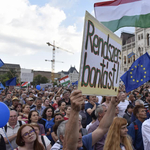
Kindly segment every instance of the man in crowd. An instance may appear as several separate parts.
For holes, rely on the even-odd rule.
[[[97,119],[90,127],[88,131],[88,133],[90,133],[97,129],[98,125],[99,127],[100,122],[107,111],[106,105],[102,105],[104,104],[100,105],[96,108],[95,113],[95,114],[97,118]],[[94,146],[94,149],[101,150],[103,150],[104,145],[106,137],[106,133]]]
[[[123,116],[125,113],[125,111],[129,103],[128,99],[127,101],[126,98],[126,93],[122,92],[120,92],[120,100],[121,100],[119,104],[118,103],[119,112],[118,116],[120,117],[124,117]]]
[[[135,98],[133,94],[130,94],[129,97],[129,104],[135,106]]]
[[[89,102],[85,104],[85,109],[87,117],[86,125],[88,125],[92,120],[92,116],[91,118],[92,112],[93,114],[95,110],[97,105],[99,104],[97,103],[96,102],[96,96],[94,96],[90,95],[89,98]]]
[[[68,91],[66,89],[63,93],[63,99],[61,100],[65,101],[66,105],[71,105],[71,104]]]
[[[132,138],[133,145],[136,150],[144,150],[142,135],[141,128],[142,128],[142,124],[145,120],[147,117],[145,107],[142,105],[138,105],[134,107],[133,114],[138,118],[128,126],[128,133]]]
[[[109,128],[109,127],[111,124],[115,115],[116,106],[118,103],[118,99],[114,97],[112,97],[112,99],[110,103],[110,105],[105,115],[101,121],[97,129],[93,132],[82,137],[81,132],[81,131],[79,128],[79,124],[77,120],[79,120],[79,113],[82,103],[84,103],[82,92],[79,90],[75,90],[71,95],[71,104],[72,110],[67,125],[66,122],[68,121],[63,121],[59,126],[57,130],[57,134],[60,142],[60,145],[57,144],[59,143],[55,143],[51,149],[52,150],[57,150],[61,148],[63,143],[63,150],[77,150],[75,149],[80,148],[83,146],[88,150],[92,150],[92,146],[105,135]]]
[[[4,98],[4,102],[9,108],[12,104],[11,94],[9,93],[7,93],[7,95],[5,99]]]
[[[10,117],[8,122],[5,127],[1,128],[0,129],[0,133],[4,138],[6,145],[6,149],[8,150],[12,150],[13,147],[14,149],[17,148],[16,140],[17,132],[21,125],[26,123],[24,122],[18,121],[17,118],[18,116],[16,111],[15,110],[11,110],[10,113]],[[4,134],[3,130],[4,129],[5,132],[7,136],[8,137],[6,138],[5,134]],[[8,141],[9,139],[10,142],[11,144],[11,146],[9,145]],[[8,138],[8,140],[7,140],[7,138]],[[12,148],[10,147],[12,146]]]
[[[37,106],[34,105],[34,99],[30,97],[29,97],[25,99],[27,105],[28,104],[30,107],[30,109],[32,109]]]
[[[11,105],[10,110],[15,110],[15,108],[18,104],[20,100],[16,97],[15,96],[12,100],[12,107]]]
[[[37,107],[35,107],[30,110],[35,110],[39,113],[39,117],[41,117],[45,108],[47,107],[43,106],[42,105],[42,99],[37,97],[35,102],[36,106]]]

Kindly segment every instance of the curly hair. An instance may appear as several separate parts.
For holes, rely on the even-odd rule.
[[[23,139],[21,133],[23,128],[27,126],[31,127],[34,131],[34,128],[29,124],[25,124],[21,126],[18,131],[17,134],[16,142],[18,146],[23,147],[21,146],[25,146],[25,142],[23,142]],[[42,144],[38,141],[38,136],[35,132],[36,136],[36,140],[34,142],[34,150],[44,150],[45,149]]]
[[[111,125],[108,132],[107,137],[105,141],[104,150],[121,150],[120,146],[121,140],[120,135],[121,127],[125,125],[127,125],[127,120],[123,118],[115,117],[112,124]],[[126,150],[133,150],[131,142],[131,138],[128,136],[124,136],[126,137],[123,137],[122,143],[125,147]]]
[[[47,119],[47,117],[46,113],[48,109],[51,109],[52,110],[52,114],[51,118],[55,117],[54,116],[54,108],[52,106],[48,106],[50,107],[45,108],[42,115],[42,118]]]

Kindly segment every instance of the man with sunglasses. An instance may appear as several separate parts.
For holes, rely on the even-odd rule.
[[[17,132],[21,125],[26,123],[22,121],[20,123],[17,118],[18,116],[17,112],[15,110],[11,110],[10,113],[9,121],[7,123],[5,127],[1,128],[0,129],[0,133],[4,138],[4,140],[6,144],[6,149],[8,150],[12,150],[13,147],[14,150],[17,146],[16,141]],[[9,144],[10,141],[11,145],[11,146]],[[7,134],[7,138],[6,136]],[[9,142],[7,141],[9,140]],[[12,146],[12,148],[10,147]],[[8,140],[7,139],[8,137]]]

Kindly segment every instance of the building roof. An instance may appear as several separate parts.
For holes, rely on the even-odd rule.
[[[6,67],[10,69],[13,68],[19,68],[20,70],[20,65],[18,64],[12,64],[4,63],[4,65],[0,68],[5,68]]]
[[[122,32],[121,35],[122,41],[122,45],[124,45],[130,42],[136,41],[135,40],[135,35],[130,33]],[[130,39],[130,40],[129,41],[129,39]]]
[[[78,74],[78,72],[75,67],[73,67],[71,66],[68,71],[63,71],[63,70],[60,72],[57,73],[62,73],[66,75],[71,74],[69,73],[73,73],[74,69]]]

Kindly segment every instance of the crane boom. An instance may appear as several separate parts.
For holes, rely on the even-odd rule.
[[[55,48],[68,52],[74,54],[73,52],[67,50],[57,46],[55,46],[55,42],[54,40],[53,44],[52,44],[48,42],[46,43],[48,46],[52,46],[53,48],[52,54],[53,58],[51,61],[52,63],[52,70],[51,77],[52,81],[54,81],[54,77],[55,67]],[[62,63],[63,63],[63,62],[62,61]]]

